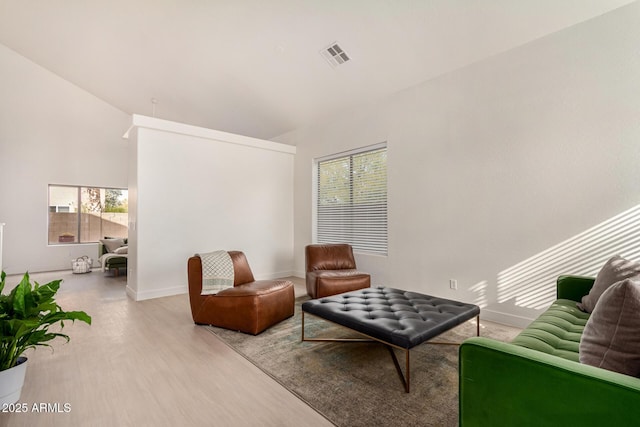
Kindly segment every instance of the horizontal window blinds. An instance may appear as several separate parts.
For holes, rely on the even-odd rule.
[[[317,173],[317,243],[349,243],[356,251],[387,255],[387,152],[385,147],[318,162]]]

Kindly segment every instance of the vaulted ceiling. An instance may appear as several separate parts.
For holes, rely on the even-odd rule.
[[[384,97],[469,64],[497,54],[628,4],[631,0],[232,0],[0,0],[0,43],[125,112],[141,114],[266,139]],[[319,51],[336,41],[352,59],[341,66],[331,67]]]

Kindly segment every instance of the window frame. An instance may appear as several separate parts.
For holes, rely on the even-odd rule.
[[[385,187],[384,206],[385,204],[384,219],[384,237],[379,239],[381,242],[377,249],[362,248],[358,242],[359,239],[339,239],[335,241],[324,240],[320,234],[319,230],[320,180],[320,171],[321,163],[329,161],[344,159],[350,159],[350,164],[354,163],[352,157],[383,149],[387,155],[388,151],[387,141],[380,143],[371,145],[329,155],[316,158],[313,159],[312,176],[312,239],[313,243],[348,243],[352,245],[354,252],[363,254],[388,257],[388,169],[385,165],[385,177],[384,181]],[[351,179],[349,185],[352,192],[353,184],[353,179]],[[353,199],[351,199],[351,205],[353,208]]]
[[[82,190],[88,188],[99,189],[100,191],[115,190],[123,191],[127,193],[127,205],[128,203],[128,188],[109,187],[86,185],[54,184],[48,184],[47,189],[47,246],[74,245],[94,244],[99,242],[99,240],[92,240],[82,241],[83,237],[86,233],[82,233],[82,215],[87,213],[82,211]],[[76,223],[74,241],[51,241],[51,213],[76,213]],[[76,212],[63,211],[59,209],[61,205],[52,205],[51,194],[52,187],[75,189],[77,208]],[[103,214],[112,212],[104,212],[104,206],[102,206],[100,221],[104,221]],[[125,226],[128,234],[128,218]],[[102,222],[101,224],[100,234],[102,239]],[[126,213],[128,217],[128,208]]]

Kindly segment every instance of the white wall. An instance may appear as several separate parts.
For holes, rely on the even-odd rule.
[[[129,137],[131,165],[129,187],[131,252],[129,262],[128,292],[135,300],[187,292],[187,260],[191,255],[219,250],[242,250],[246,255],[255,277],[259,279],[282,277],[292,275],[293,241],[293,174],[295,147],[141,116],[133,116],[134,127]]]
[[[295,169],[295,270],[299,276],[304,272],[304,246],[312,241],[311,209],[312,167],[314,158],[384,141],[388,142],[389,257],[357,255],[358,266],[373,273],[373,285],[383,284],[482,304],[484,318],[522,325],[529,323],[553,297],[556,273],[594,273],[610,254],[632,250],[613,239],[597,252],[586,245],[574,244],[570,249],[576,262],[563,262],[557,255],[537,263],[510,280],[503,280],[510,267],[527,265],[531,257],[640,204],[640,4],[635,4],[417,86],[371,106],[352,111],[330,121],[283,135],[275,140],[297,146]],[[634,248],[639,242],[637,220],[630,225]],[[459,291],[449,290],[450,278],[458,279]],[[530,276],[540,276],[542,281],[530,285]]]
[[[5,222],[3,268],[9,274],[71,268],[70,260],[84,254],[97,258],[97,244],[47,246],[48,184],[63,184],[108,187],[127,187],[127,146],[121,135],[130,122],[130,116],[44,69],[0,44],[0,222]]]

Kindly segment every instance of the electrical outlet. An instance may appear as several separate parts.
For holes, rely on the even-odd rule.
[[[455,290],[459,289],[458,288],[458,285],[457,280],[453,279],[450,279],[449,283],[450,285],[450,289]]]

